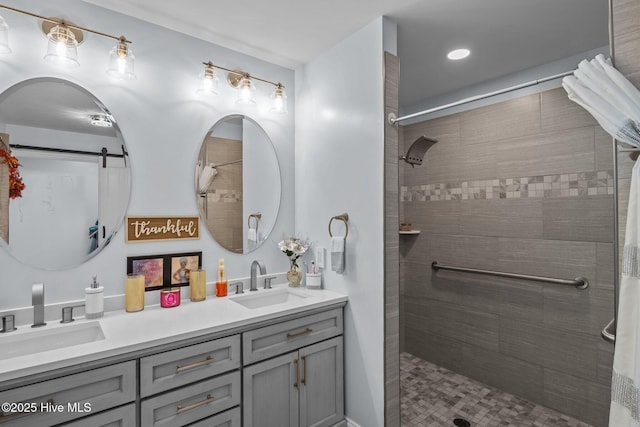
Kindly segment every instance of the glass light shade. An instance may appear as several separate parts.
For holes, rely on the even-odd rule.
[[[106,72],[110,76],[117,79],[130,80],[137,78],[134,71],[134,61],[135,57],[132,51],[128,47],[125,42],[121,41],[109,51],[109,66]]]
[[[219,80],[214,70],[212,65],[205,64],[205,68],[204,72],[199,75],[199,85],[196,91],[198,95],[210,96],[218,94],[218,88]]]
[[[8,38],[9,34],[9,28],[4,18],[0,16],[0,54],[6,54],[11,53],[11,51]]]
[[[288,114],[287,101],[287,96],[283,86],[278,84],[275,89],[271,96],[272,104],[270,111],[277,114]]]
[[[254,95],[255,91],[255,87],[252,83],[251,78],[243,77],[240,82],[237,89],[237,98],[236,103],[246,105],[251,105],[256,103]]]
[[[47,52],[44,59],[55,64],[66,67],[77,67],[80,65],[77,59],[77,41],[73,33],[64,24],[60,24],[53,27],[47,35],[48,41],[48,45]]]

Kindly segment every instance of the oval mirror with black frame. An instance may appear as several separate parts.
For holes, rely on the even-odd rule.
[[[195,176],[196,190],[201,219],[215,240],[224,248],[234,253],[248,253],[256,249],[267,239],[275,224],[279,209],[281,193],[281,180],[278,162],[272,141],[264,130],[255,120],[243,115],[230,115],[222,118],[208,131],[204,139],[199,153]]]
[[[8,166],[0,160],[0,189],[0,235],[2,244],[11,255],[26,265],[46,270],[63,270],[77,266],[99,253],[110,241],[122,224],[129,199],[131,187],[130,165],[124,141],[115,119],[101,102],[87,90],[71,82],[55,78],[37,78],[20,82],[0,94],[0,134],[4,151],[16,157],[21,165],[18,169],[25,187],[19,197],[9,198]],[[8,209],[2,209],[3,203],[8,205]]]

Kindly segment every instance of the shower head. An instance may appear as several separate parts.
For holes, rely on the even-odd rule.
[[[413,167],[416,165],[421,165],[425,154],[434,144],[438,142],[437,140],[429,138],[425,136],[421,136],[415,140],[405,155],[400,157],[400,160],[403,160],[408,163]]]

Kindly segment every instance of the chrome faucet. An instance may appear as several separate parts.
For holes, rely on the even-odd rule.
[[[251,265],[250,287],[250,291],[257,291],[257,273],[256,268],[259,267],[260,269],[260,274],[265,275],[263,274],[267,274],[266,268],[264,262],[260,260],[254,260]]]
[[[34,316],[34,322],[32,328],[47,325],[44,321],[44,283],[32,284],[32,300]]]

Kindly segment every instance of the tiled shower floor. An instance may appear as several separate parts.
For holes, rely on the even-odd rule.
[[[401,427],[455,427],[453,419],[462,418],[470,422],[470,427],[554,427],[558,426],[591,427],[590,425],[548,408],[541,406],[470,379],[406,353],[401,353],[400,362],[401,404]]]

